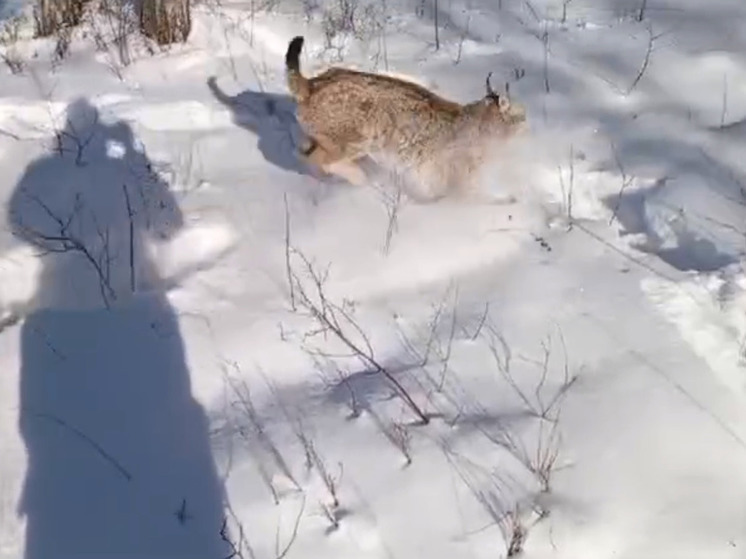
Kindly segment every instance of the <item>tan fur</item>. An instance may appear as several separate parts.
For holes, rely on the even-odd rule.
[[[526,119],[524,110],[507,99],[492,92],[472,103],[462,104],[450,101],[409,80],[337,67],[333,67],[310,79],[301,74],[298,60],[303,40],[297,37],[290,45],[286,59],[288,87],[298,103],[297,116],[301,126],[310,139],[302,153],[309,162],[326,172],[340,175],[354,184],[365,183],[365,174],[356,162],[366,156],[378,161],[394,162],[413,173],[419,181],[431,183],[433,189],[442,191],[468,180],[484,160],[488,146],[492,141],[506,138],[522,128]]]

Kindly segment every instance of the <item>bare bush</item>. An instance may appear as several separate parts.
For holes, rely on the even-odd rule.
[[[98,281],[103,302],[108,308],[116,298],[116,294],[111,284],[111,253],[109,245],[109,234],[107,230],[101,230],[97,232],[102,245],[100,249],[93,247],[73,231],[72,227],[84,206],[81,197],[76,197],[75,206],[70,214],[65,216],[57,214],[39,198],[29,193],[25,193],[56,223],[57,227],[54,233],[47,234],[26,226],[20,221],[17,227],[17,234],[21,235],[34,246],[41,250],[41,254],[68,253],[77,253],[83,256],[95,271]]]
[[[339,473],[336,477],[330,473],[325,460],[319,453],[314,442],[306,432],[303,425],[302,421],[298,418],[295,423],[294,429],[296,436],[303,447],[305,455],[306,467],[309,471],[315,468],[328,492],[330,498],[330,502],[320,501],[321,511],[330,524],[331,530],[335,530],[339,528],[341,516],[340,511],[340,505],[338,492],[343,473],[343,464],[339,462]]]
[[[342,463],[338,462],[339,472],[336,476],[332,474],[323,455],[317,450],[317,446],[302,417],[302,412],[299,408],[289,406],[273,381],[265,377],[265,381],[291,427],[296,438],[302,447],[304,452],[306,473],[309,473],[315,469],[328,493],[328,499],[319,502],[323,515],[329,522],[331,531],[338,529],[344,511],[340,508],[339,491],[339,485],[342,479],[344,469]]]
[[[543,357],[539,360],[531,362],[541,370],[531,391],[519,384],[511,369],[512,353],[505,339],[490,326],[488,330],[490,340],[489,344],[499,371],[511,389],[518,397],[529,414],[535,419],[532,442],[527,444],[524,437],[516,436],[503,426],[499,426],[497,433],[492,433],[484,429],[480,429],[487,439],[510,452],[525,468],[533,474],[539,483],[543,493],[551,492],[552,478],[561,448],[562,440],[559,428],[562,404],[570,389],[575,383],[579,376],[570,374],[565,344],[560,330],[559,335],[564,358],[562,383],[547,395],[547,382],[550,368],[551,346],[551,337],[542,343]]]
[[[105,53],[108,65],[112,72],[121,80],[123,79],[122,69],[132,63],[132,38],[138,31],[138,18],[132,3],[125,0],[100,0],[98,7],[98,12],[102,18],[90,18],[93,30],[93,38],[98,51]]]
[[[507,548],[507,557],[513,557],[522,553],[523,549],[523,545],[527,535],[527,530],[521,521],[520,516],[517,510],[513,510],[504,516],[498,524],[502,532]]]
[[[560,332],[559,337],[563,352],[564,361],[563,366],[563,380],[559,387],[549,394],[545,394],[550,370],[550,361],[552,353],[551,337],[547,337],[546,341],[542,342],[542,356],[540,360],[529,362],[539,368],[539,376],[533,389],[533,394],[519,385],[512,369],[513,358],[511,349],[506,340],[492,325],[488,325],[487,330],[488,343],[499,372],[524,405],[527,411],[534,417],[548,421],[555,422],[559,415],[559,408],[568,391],[577,380],[577,375],[570,375],[569,367],[564,340]]]
[[[10,47],[6,52],[0,52],[0,58],[4,64],[8,67],[12,74],[17,75],[22,73],[24,69],[24,63],[22,59],[16,50]]]
[[[528,423],[523,423],[520,433],[503,421],[476,423],[476,430],[503,452],[507,452],[522,469],[515,471],[480,465],[458,454],[443,440],[442,447],[449,461],[477,500],[481,504],[501,533],[507,557],[520,556],[531,528],[550,514],[545,495],[552,491],[552,482],[562,445],[560,419],[562,403],[570,388],[574,385],[577,375],[570,375],[566,348],[561,329],[558,333],[564,363],[559,366],[563,378],[558,387],[551,389],[549,385],[550,360],[552,353],[551,336],[542,345],[543,355],[538,360],[514,355],[506,339],[486,320],[483,328],[498,369],[513,394],[517,396],[528,414]],[[519,359],[539,369],[536,373],[523,369],[519,378],[511,365]],[[479,402],[475,402],[469,416],[484,418],[490,414]]]
[[[392,421],[387,425],[383,427],[384,433],[386,437],[401,453],[405,461],[405,466],[408,466],[412,464],[411,444],[411,433],[405,425],[396,421]]]
[[[21,37],[21,32],[27,20],[22,14],[21,16],[11,18],[0,24],[0,60],[8,67],[12,74],[17,75],[22,73],[24,68],[24,62],[18,48],[17,44]]]
[[[527,503],[524,497],[515,495],[516,481],[496,470],[485,468],[458,453],[446,443],[441,442],[441,449],[452,468],[500,532],[505,548],[506,557],[514,557],[520,555],[531,528],[547,516],[536,509],[530,501]],[[534,522],[528,522],[531,516],[535,517]]]
[[[399,219],[403,203],[403,199],[404,187],[403,178],[400,173],[393,173],[391,179],[391,185],[380,185],[374,184],[374,188],[378,191],[387,215],[387,226],[382,251],[385,254],[389,254],[394,235],[398,231]]]
[[[355,0],[337,0],[335,4],[332,8],[325,10],[323,17],[323,23],[325,34],[329,28],[335,34],[343,32],[347,32],[355,35],[357,28],[357,14],[359,3]]]
[[[325,49],[334,52],[337,60],[342,61],[346,37],[352,37],[360,41],[368,41],[377,36],[384,37],[383,31],[385,15],[385,2],[376,3],[372,2],[364,2],[360,0],[334,0],[332,5],[322,7],[321,22],[325,40]]]
[[[246,442],[250,449],[256,465],[264,482],[272,494],[273,500],[276,505],[280,503],[280,495],[276,489],[269,472],[270,468],[278,470],[299,492],[301,490],[300,486],[293,475],[290,467],[280,449],[273,439],[266,426],[265,421],[256,408],[248,382],[242,379],[234,378],[230,373],[230,368],[240,375],[240,369],[236,363],[223,363],[224,377],[235,398],[233,405],[241,412],[242,419],[237,429],[239,434]]]
[[[315,443],[312,437],[308,432],[300,410],[296,409],[292,412],[290,407],[285,401],[275,383],[265,377],[266,382],[277,403],[280,407],[288,421],[292,426],[294,434],[304,451],[306,470],[316,469],[330,496],[332,509],[339,507],[338,486],[342,478],[343,466],[339,463],[340,472],[338,476],[332,475],[326,465],[326,461],[318,451]]]
[[[221,539],[229,548],[229,554],[224,559],[246,559],[247,556],[254,559],[258,556],[247,539],[244,527],[237,519],[234,514],[232,520],[238,533],[234,540],[231,535],[228,524],[228,518],[224,517],[219,533]],[[278,518],[278,522],[275,534],[274,559],[284,559],[288,554],[295,543],[297,538],[300,525],[306,505],[306,499],[305,494],[301,494],[301,503],[292,525],[291,532],[287,537],[284,545],[281,544],[281,537],[282,517]]]
[[[27,19],[24,15],[20,15],[8,19],[1,23],[0,24],[0,45],[12,45],[18,42],[21,38],[22,30],[26,23]]]
[[[330,334],[350,352],[347,356],[357,359],[367,370],[381,375],[423,424],[428,424],[431,418],[415,401],[393,372],[379,361],[369,338],[353,317],[349,305],[336,303],[327,296],[324,286],[326,275],[319,273],[302,252],[286,245],[289,255],[300,262],[300,271],[312,285],[308,287],[300,274],[291,262],[288,268],[288,280],[291,286],[291,291],[294,295],[297,312],[310,318],[315,322],[316,328],[303,337],[305,342],[320,335],[325,336]],[[307,353],[324,356],[321,351],[307,348]]]
[[[360,401],[353,385],[347,373],[336,363],[329,357],[318,355],[312,352],[309,356],[315,362],[315,367],[322,382],[327,389],[332,389],[336,387],[343,387],[349,396],[349,398],[346,403],[350,411],[349,419],[354,419],[359,417],[364,407],[364,403]]]
[[[69,29],[78,25],[82,19],[86,5],[89,0],[38,0],[34,10],[35,28],[36,37],[46,37],[54,35],[65,29]]]
[[[186,41],[191,31],[191,0],[141,0],[139,11],[140,31],[147,37],[153,40],[160,45],[166,45]]]
[[[72,32],[73,28],[68,26],[61,27],[56,31],[55,38],[56,39],[53,53],[52,64],[55,68],[65,59],[69,51],[70,45],[72,38]]]

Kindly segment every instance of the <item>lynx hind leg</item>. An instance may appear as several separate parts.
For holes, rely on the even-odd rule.
[[[360,156],[356,154],[345,154],[342,149],[329,142],[312,139],[310,149],[303,154],[308,163],[326,173],[335,175],[344,179],[348,182],[356,186],[363,186],[367,181],[367,175],[357,163]]]

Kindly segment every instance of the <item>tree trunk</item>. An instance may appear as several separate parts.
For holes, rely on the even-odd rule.
[[[87,0],[38,0],[35,17],[36,31],[36,37],[46,37],[55,34],[63,28],[70,28],[78,25],[81,21]]]
[[[141,33],[162,45],[186,41],[191,31],[191,11],[190,0],[141,0],[139,16]]]

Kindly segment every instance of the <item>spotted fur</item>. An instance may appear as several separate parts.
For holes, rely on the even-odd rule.
[[[484,160],[487,146],[492,140],[508,137],[522,128],[526,120],[525,110],[492,90],[487,77],[487,91],[484,97],[468,104],[461,104],[448,100],[413,82],[388,75],[369,73],[335,66],[310,79],[301,74],[300,58],[304,37],[296,37],[290,42],[286,56],[287,85],[297,104],[298,121],[310,140],[301,152],[308,162],[326,172],[340,175],[354,184],[363,184],[367,177],[357,162],[366,155],[375,160],[395,163],[415,173],[420,181],[439,182],[441,190],[469,178]]]

